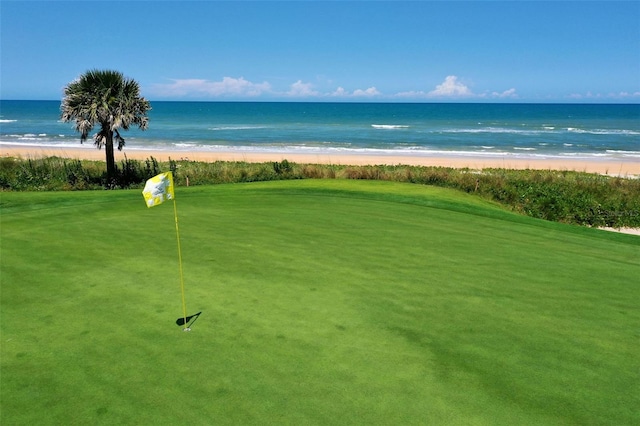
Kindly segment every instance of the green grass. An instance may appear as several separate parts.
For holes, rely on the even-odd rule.
[[[204,311],[189,334],[173,323],[182,313],[173,209],[170,204],[147,209],[139,190],[1,194],[1,322],[0,421],[3,425],[60,424],[342,424],[510,424],[639,424],[640,237],[525,218],[464,193],[419,185],[372,181],[304,180],[176,188],[188,313]]]

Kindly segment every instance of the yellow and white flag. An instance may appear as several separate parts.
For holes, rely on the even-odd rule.
[[[174,185],[172,172],[166,172],[157,175],[147,180],[142,193],[148,208],[161,204],[165,201],[174,199]]]

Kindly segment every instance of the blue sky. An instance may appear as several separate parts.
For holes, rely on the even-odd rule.
[[[449,102],[640,102],[640,1],[412,1],[292,1],[288,2],[252,1],[22,1],[2,0],[0,4],[0,99],[60,99],[65,85],[88,69],[117,69],[140,83],[143,95],[151,100],[272,101]]]

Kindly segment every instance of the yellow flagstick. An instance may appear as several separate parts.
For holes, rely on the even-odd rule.
[[[147,207],[152,207],[160,204],[169,199],[173,199],[178,254],[181,292],[182,296],[184,331],[191,331],[187,324],[186,308],[182,262],[177,210],[177,206],[175,198],[173,175],[172,171],[160,174],[148,179],[142,192]]]
[[[180,276],[180,280],[182,299],[183,311],[183,315],[185,327],[184,331],[190,331],[190,329],[187,325],[186,316],[186,304],[185,299],[184,284],[182,262],[181,251],[179,231],[177,209],[175,197],[173,197],[174,213],[177,241],[178,255]]]

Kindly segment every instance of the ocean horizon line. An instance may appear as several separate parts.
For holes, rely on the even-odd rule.
[[[296,104],[376,104],[437,105],[635,105],[640,106],[640,102],[634,101],[622,102],[618,100],[614,101],[560,101],[538,100],[540,101],[526,100],[513,100],[509,101],[499,100],[474,101],[461,99],[441,100],[434,101],[430,100],[417,101],[401,100],[396,101],[390,100],[304,100],[294,100],[290,99],[286,100],[243,100],[239,99],[233,100],[229,99],[225,100],[219,99],[153,99],[145,98],[151,103],[227,103],[231,104],[246,103],[285,104],[287,103]],[[0,102],[62,102],[62,95],[60,99],[0,99]]]

